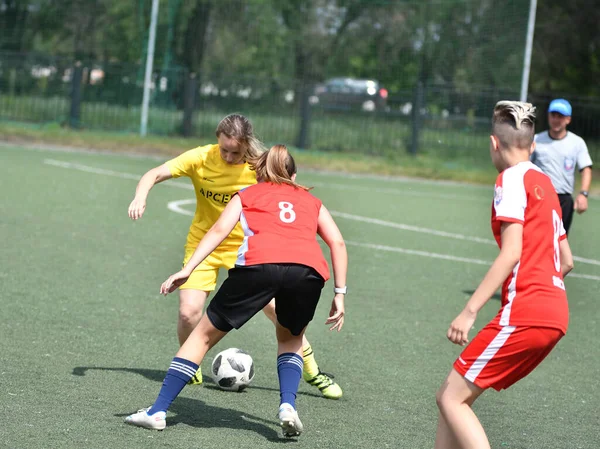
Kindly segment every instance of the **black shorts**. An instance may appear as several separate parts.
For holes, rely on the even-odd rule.
[[[565,229],[567,234],[568,234],[572,221],[574,212],[574,202],[573,198],[571,194],[558,194],[559,199],[562,211],[562,215],[563,225]]]
[[[216,328],[224,332],[228,332],[234,328],[239,329],[275,297],[277,320],[282,326],[290,330],[293,335],[299,335],[313,318],[325,280],[313,268],[298,264],[260,264],[249,266],[236,266],[229,271],[228,277],[209,304],[206,312],[209,319]]]

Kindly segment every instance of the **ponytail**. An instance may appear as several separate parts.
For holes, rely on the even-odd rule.
[[[267,151],[261,154],[256,158],[249,161],[250,166],[255,171],[258,180],[275,184],[287,184],[303,190],[309,190],[311,189],[296,183],[291,178],[297,173],[296,163],[285,145],[279,144],[273,146]]]

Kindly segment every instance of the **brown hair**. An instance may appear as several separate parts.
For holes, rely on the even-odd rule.
[[[245,156],[246,161],[251,160],[258,157],[265,149],[262,143],[254,135],[253,126],[249,119],[242,115],[238,114],[230,114],[223,118],[218,125],[216,129],[216,134],[217,138],[222,134],[234,139],[240,143],[246,151]]]
[[[270,182],[276,184],[286,184],[305,190],[310,190],[310,188],[300,185],[292,181],[292,176],[297,172],[295,160],[288,151],[285,145],[279,144],[272,147],[250,162],[251,168],[256,171],[256,175],[258,180],[266,182]]]
[[[535,108],[532,104],[518,101],[500,101],[495,105],[492,121],[492,133],[497,136],[503,148],[510,148],[514,147],[522,149],[529,149],[533,143],[535,131],[535,123],[536,119]]]

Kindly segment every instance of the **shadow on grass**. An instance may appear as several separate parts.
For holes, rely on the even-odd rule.
[[[134,368],[104,367],[74,367],[71,375],[80,376],[85,376],[88,370],[109,371],[134,373],[142,376],[149,380],[162,383],[166,374],[166,371],[154,370],[150,369]],[[205,374],[203,377],[203,388],[214,390],[221,391],[225,394],[243,394],[247,391],[243,391],[238,393],[226,392],[218,388],[213,379]],[[251,385],[251,390],[258,390],[279,392],[279,389],[255,385]],[[319,398],[324,398],[321,394],[299,391],[297,395]]]
[[[496,292],[495,294],[491,296],[491,299],[501,301],[501,294],[500,292]],[[464,293],[470,296],[476,291],[474,290],[463,290],[463,294]]]
[[[213,428],[242,429],[249,430],[265,437],[268,441],[281,443],[296,442],[296,440],[283,438],[278,431],[273,428],[276,423],[276,419],[266,420],[260,417],[234,410],[210,405],[202,400],[185,397],[178,397],[169,408],[169,412],[177,416],[169,416],[167,420],[168,428],[180,424],[203,428]],[[138,374],[150,380],[162,383],[166,372],[158,370],[135,368],[101,367],[75,367],[71,374],[77,376],[85,376],[88,370],[123,372]],[[237,393],[221,391],[210,377],[206,376],[203,379],[203,388],[212,390],[216,390],[225,394],[248,394],[247,390]],[[252,390],[279,391],[278,389],[259,386],[251,386]],[[312,393],[300,392],[298,394],[320,398],[323,396]],[[124,417],[135,411],[132,409],[126,413],[117,413],[113,416]]]
[[[199,399],[184,397],[178,397],[173,403],[169,409],[168,425],[167,430],[171,427],[182,424],[200,428],[224,428],[236,430],[243,429],[252,431],[262,436],[269,441],[285,443],[297,441],[293,439],[284,439],[276,429],[276,420],[266,420],[257,416],[231,409],[210,405]],[[71,373],[76,376],[85,376],[88,370],[127,372],[141,375],[150,380],[163,383],[165,372],[157,370],[129,368],[101,367],[75,367]],[[125,417],[136,410],[132,409],[124,413],[114,413],[118,417]],[[206,387],[213,389],[218,389],[214,384]],[[212,383],[212,379],[205,378],[205,382]],[[269,388],[255,387],[260,389],[275,390]],[[230,394],[244,394],[244,392],[238,393],[226,392]],[[149,404],[141,404],[146,406]]]
[[[284,439],[276,429],[276,420],[266,420],[260,417],[250,414],[227,408],[211,405],[202,400],[185,397],[178,397],[173,403],[169,409],[169,415],[167,419],[167,430],[180,424],[187,425],[193,427],[206,429],[211,428],[219,428],[237,430],[248,430],[262,436],[267,440],[273,442],[281,442],[294,441]],[[123,418],[135,410],[131,410],[126,413],[116,413],[115,416]]]

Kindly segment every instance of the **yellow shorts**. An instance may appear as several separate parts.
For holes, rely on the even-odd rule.
[[[190,289],[206,291],[214,291],[216,287],[219,269],[222,268],[229,269],[233,267],[237,258],[237,251],[238,247],[232,247],[226,249],[218,248],[205,259],[193,272],[186,283],[179,287],[182,289]],[[183,265],[185,265],[195,251],[196,247],[186,247]]]

